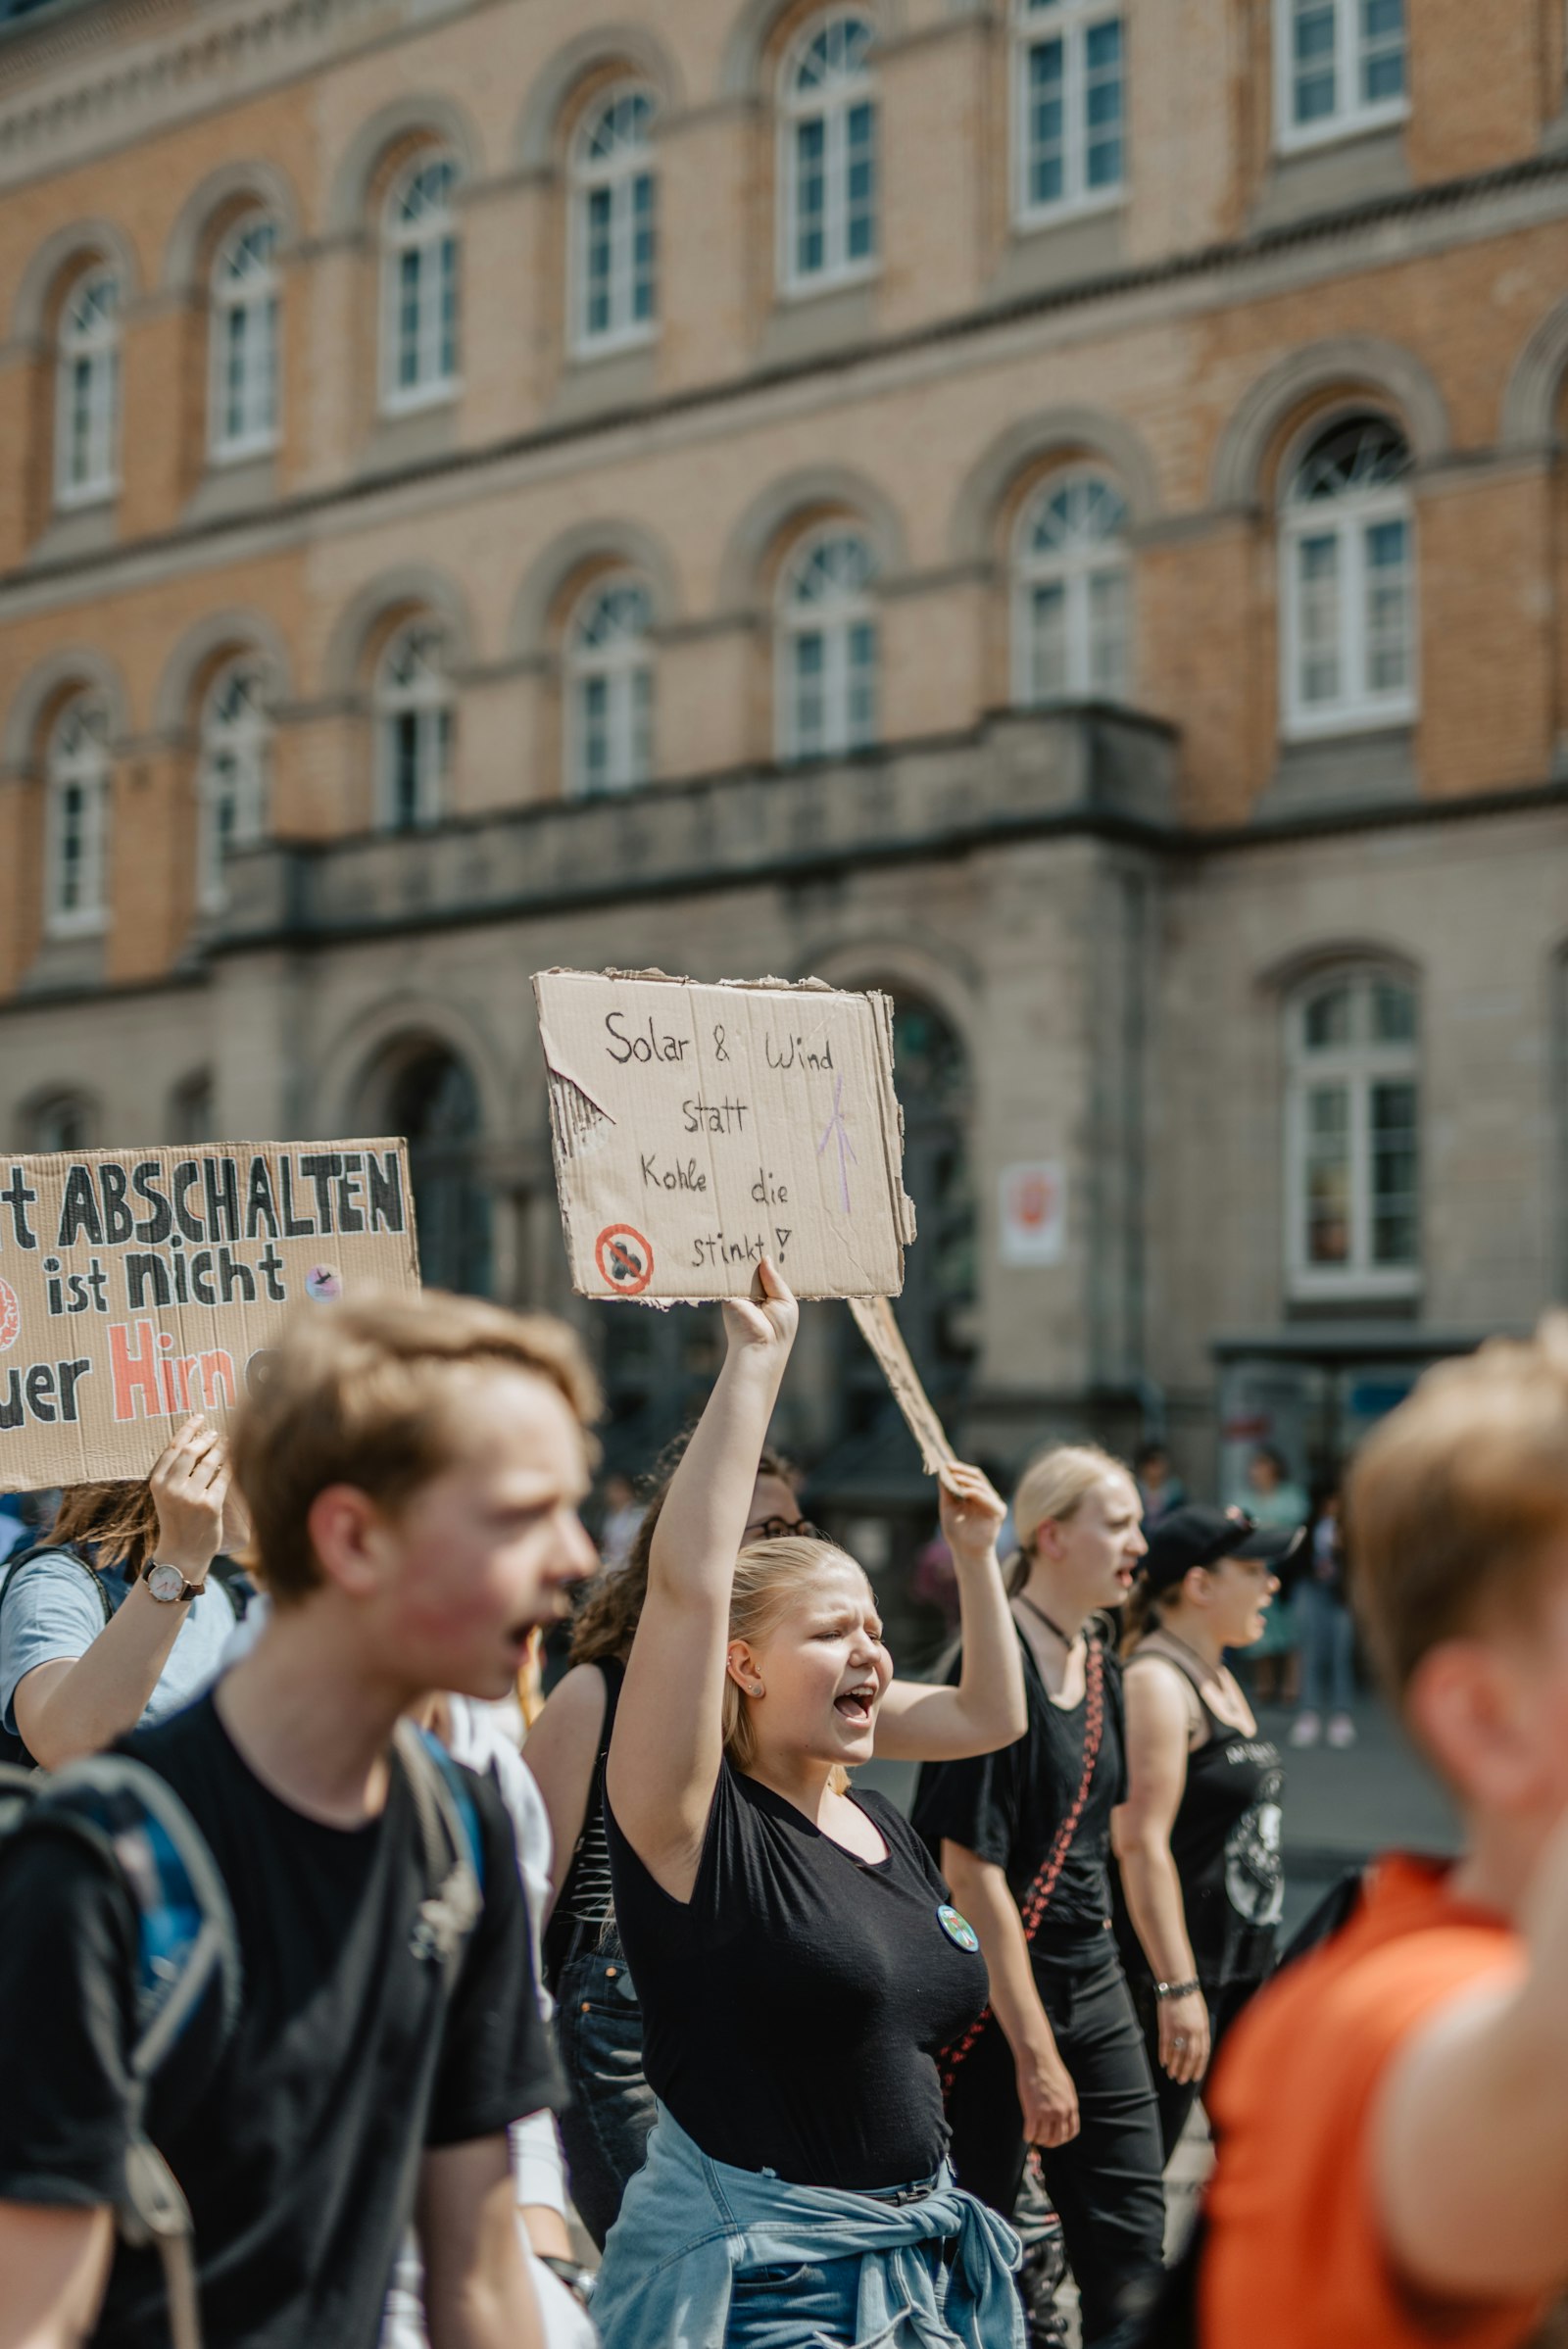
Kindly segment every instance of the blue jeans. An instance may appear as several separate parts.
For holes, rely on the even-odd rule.
[[[1301,1702],[1304,1709],[1319,1713],[1349,1712],[1353,1697],[1354,1626],[1348,1609],[1341,1597],[1321,1584],[1304,1579],[1296,1593],[1296,1609],[1299,1632],[1302,1671]]]
[[[724,2349],[824,2349],[824,2344],[853,2344],[856,2339],[860,2259],[853,2257],[790,2269],[767,2268],[735,2276]],[[939,2244],[924,2247],[937,2284],[938,2305],[942,2302],[945,2273]]]
[[[572,2100],[559,2122],[573,2202],[591,2237],[601,2250],[618,2212],[626,2184],[643,2164],[657,2104],[642,2071],[642,2014],[618,1939],[612,1927],[573,1950],[563,1966],[556,1986],[558,2042]]]

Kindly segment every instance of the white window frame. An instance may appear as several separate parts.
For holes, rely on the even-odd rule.
[[[1273,0],[1275,119],[1275,148],[1284,155],[1328,145],[1405,122],[1410,115],[1409,78],[1410,29],[1406,0],[1402,25],[1403,89],[1398,97],[1365,103],[1360,96],[1364,49],[1360,24],[1361,0],[1323,0],[1324,7],[1333,7],[1335,22],[1334,68],[1340,100],[1333,114],[1311,123],[1298,124],[1295,119],[1295,35],[1298,0]]]
[[[1019,709],[1043,709],[1073,701],[1103,700],[1125,704],[1131,696],[1133,669],[1133,566],[1127,535],[1128,516],[1124,495],[1105,466],[1083,464],[1051,473],[1024,502],[1014,533],[1012,564],[1012,700]],[[1046,502],[1080,485],[1109,490],[1121,505],[1120,528],[1114,533],[1094,538],[1080,531],[1068,546],[1049,558],[1039,555],[1032,546],[1037,514]],[[1036,691],[1035,666],[1034,590],[1046,583],[1059,584],[1065,592],[1067,675],[1062,694],[1048,696]],[[1120,581],[1122,604],[1122,674],[1118,686],[1109,686],[1096,678],[1093,582],[1113,575]]]
[[[267,710],[267,678],[261,663],[244,656],[225,664],[213,681],[202,705],[198,765],[198,905],[205,913],[220,912],[227,901],[219,807],[227,791],[234,801],[229,842],[235,849],[256,846],[268,835],[272,724]],[[235,686],[250,685],[246,709],[236,717],[225,716],[221,705]],[[225,758],[233,762],[226,775],[220,761]]]
[[[55,503],[60,510],[77,509],[111,500],[119,491],[121,330],[120,284],[114,269],[97,264],[79,273],[65,294],[57,328],[55,420]],[[76,367],[88,368],[86,399],[89,416],[89,465],[79,478],[73,473],[76,397]],[[73,311],[95,289],[106,289],[110,297],[108,308],[85,329],[73,321]]]
[[[775,177],[778,211],[776,271],[779,290],[788,299],[804,299],[871,279],[881,269],[882,195],[880,92],[874,63],[876,26],[866,9],[841,6],[812,15],[790,44],[782,62],[777,84],[777,148]],[[798,264],[799,155],[798,133],[802,123],[819,116],[824,123],[824,264],[820,269],[803,272]],[[858,257],[848,255],[848,116],[862,103],[871,108],[872,239],[870,254]],[[807,95],[795,87],[801,63],[813,42],[834,24],[863,24],[872,34],[865,69]]]
[[[1290,1296],[1300,1300],[1390,1299],[1409,1297],[1421,1292],[1424,1208],[1420,992],[1408,975],[1372,965],[1322,973],[1294,992],[1286,1006],[1287,1077],[1286,1119],[1286,1270]],[[1417,1257],[1411,1266],[1378,1266],[1372,1259],[1372,1174],[1371,1095],[1378,1082],[1410,1083],[1415,1091]],[[1313,1264],[1308,1255],[1307,1152],[1310,1137],[1306,1101],[1314,1087],[1344,1084],[1348,1101],[1350,1261],[1341,1267]],[[1368,1032],[1344,1044],[1309,1050],[1305,1042],[1305,1019],[1309,1003],[1338,985],[1348,985],[1365,998],[1377,981],[1400,987],[1414,998],[1417,1029],[1412,1040],[1385,1044],[1372,1041]]]
[[[414,413],[456,400],[461,390],[462,290],[462,246],[454,198],[460,180],[456,159],[445,149],[425,148],[415,154],[395,175],[383,203],[381,227],[380,401],[382,412],[390,416]],[[421,285],[418,342],[420,373],[411,384],[401,381],[401,264],[410,252],[420,255]],[[446,208],[413,223],[398,218],[406,193],[422,173],[441,167],[451,173]],[[442,362],[441,283],[445,271],[444,249],[450,245],[454,307],[450,367]]]
[[[874,747],[880,741],[881,659],[880,624],[877,602],[869,584],[856,595],[845,595],[828,604],[803,605],[796,600],[797,583],[820,548],[841,539],[857,539],[866,548],[870,578],[875,579],[875,553],[868,533],[853,517],[824,523],[805,536],[792,550],[781,573],[775,626],[775,742],[780,762],[794,764],[848,758]],[[799,722],[797,648],[801,636],[819,632],[824,639],[821,689],[824,716],[820,743],[805,743]],[[851,634],[860,625],[871,628],[871,719],[868,731],[857,739],[851,723]]]
[[[445,664],[449,645],[445,630],[427,613],[404,621],[391,635],[378,662],[373,703],[375,739],[375,828],[394,837],[434,827],[443,819],[456,727],[455,699]],[[412,714],[416,720],[416,797],[412,823],[400,823],[395,789],[394,728],[401,718]],[[392,673],[406,646],[420,652],[422,673],[412,686],[395,680]]]
[[[573,353],[580,358],[595,358],[652,343],[659,331],[658,174],[651,132],[657,110],[656,95],[645,83],[624,81],[599,94],[572,137],[570,181],[570,285]],[[610,322],[596,331],[588,319],[593,199],[606,194],[610,207]],[[640,144],[624,143],[607,158],[590,154],[594,132],[612,109],[635,98],[648,104],[649,135]],[[648,272],[653,307],[645,319],[636,317],[636,297],[640,280],[636,250],[638,228],[637,184],[646,179],[650,189],[648,219],[652,249]]]
[[[231,464],[271,452],[278,444],[280,280],[275,259],[277,225],[266,211],[254,211],[235,221],[217,247],[211,274],[209,327],[209,450],[215,464]],[[243,320],[242,394],[243,422],[237,432],[228,431],[230,339],[235,319]],[[232,265],[238,250],[264,231],[270,243],[266,259],[243,278],[235,278]]]
[[[1337,420],[1319,418],[1298,441],[1282,469],[1283,497],[1279,517],[1280,685],[1283,740],[1307,741],[1410,725],[1418,715],[1420,695],[1419,547],[1415,502],[1409,478],[1315,505],[1294,499],[1296,477],[1316,447],[1361,412],[1355,411]],[[1392,519],[1403,522],[1406,534],[1407,678],[1399,690],[1373,690],[1365,680],[1370,639],[1365,623],[1368,588],[1367,532]],[[1333,704],[1308,704],[1300,697],[1301,638],[1301,590],[1298,550],[1304,540],[1334,535],[1338,545],[1338,655],[1343,689]]]
[[[1059,0],[1048,9],[1013,0],[1010,53],[1013,221],[1021,229],[1055,224],[1066,219],[1110,210],[1126,202],[1129,177],[1128,29],[1126,0]],[[1059,198],[1036,203],[1031,189],[1030,52],[1046,39],[1060,39],[1063,46],[1063,193]],[[1099,188],[1088,185],[1088,42],[1091,32],[1114,20],[1120,24],[1120,121],[1121,170],[1115,182]]]
[[[85,694],[74,696],[56,717],[45,754],[46,825],[45,877],[45,933],[51,940],[99,936],[107,927],[108,838],[113,759],[109,742],[107,712],[93,695]],[[64,905],[66,794],[74,788],[84,792],[80,898],[74,905]],[[79,744],[68,749],[63,739],[73,718],[84,729]]]
[[[565,780],[567,796],[578,798],[617,795],[646,787],[653,775],[653,707],[655,666],[651,640],[652,603],[645,587],[632,574],[614,574],[595,580],[579,601],[568,623],[564,666],[567,705]],[[622,594],[641,598],[644,621],[639,631],[621,631],[599,645],[584,642],[587,624],[606,600]],[[604,684],[606,700],[605,729],[611,752],[610,768],[602,780],[590,775],[588,757],[589,725],[584,706],[587,689],[594,681]]]

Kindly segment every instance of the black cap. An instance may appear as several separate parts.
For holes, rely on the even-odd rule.
[[[1185,1504],[1160,1517],[1148,1531],[1148,1551],[1140,1570],[1150,1589],[1159,1593],[1176,1586],[1193,1567],[1211,1565],[1228,1556],[1255,1559],[1272,1564],[1288,1558],[1301,1542],[1305,1528],[1259,1525],[1243,1511]]]

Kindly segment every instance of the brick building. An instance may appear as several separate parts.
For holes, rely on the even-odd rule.
[[[904,1318],[964,1444],[1005,1463],[1051,1429],[1169,1427],[1191,1476],[1230,1478],[1253,1434],[1319,1467],[1429,1359],[1561,1294],[1568,1010],[1568,477],[1559,431],[1568,337],[1568,64],[1560,0],[41,0],[0,27],[0,1143],[405,1130],[414,1144],[430,1277],[564,1301],[528,973],[547,962],[805,974],[893,991],[921,1242]],[[814,1313],[791,1395],[795,1436],[843,1497],[896,1497],[904,1472],[842,1314]],[[712,1361],[709,1322],[604,1316],[620,1451],[646,1447]]]

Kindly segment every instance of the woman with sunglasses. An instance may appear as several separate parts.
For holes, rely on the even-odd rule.
[[[656,2102],[642,2072],[642,2014],[613,1921],[603,1797],[605,1765],[628,1658],[646,1598],[654,1536],[690,1432],[668,1448],[658,1466],[626,1561],[595,1585],[574,1626],[568,1670],[551,1694],[527,1737],[527,1764],[546,1800],[558,1858],[557,1884],[544,1943],[546,1983],[555,2000],[559,2048],[572,2096],[560,2124],[577,2213],[601,2250],[630,2177],[642,2166]],[[767,1446],[760,1453],[743,1541],[747,1543],[815,1532],[800,1514],[791,1463]]]
[[[1281,1841],[1282,1763],[1274,1744],[1261,1737],[1246,1696],[1224,1660],[1227,1650],[1251,1646],[1262,1639],[1280,1566],[1301,1540],[1300,1529],[1258,1526],[1243,1513],[1188,1505],[1152,1526],[1140,1576],[1127,1607],[1124,1634],[1127,1786],[1111,1824],[1123,1903],[1117,1914],[1118,1938],[1150,2054],[1166,2161],[1179,2139],[1219,2041],[1270,1969],[1283,1899]]]

